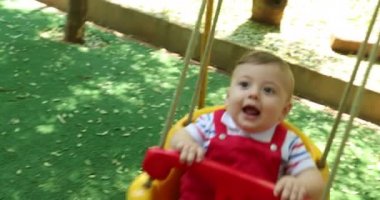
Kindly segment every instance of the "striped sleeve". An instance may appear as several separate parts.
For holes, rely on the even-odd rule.
[[[215,128],[213,122],[213,113],[206,113],[208,114],[201,115],[195,122],[190,124],[185,127],[185,129],[201,146],[205,147],[208,145],[209,141],[215,134]]]
[[[288,145],[284,148],[288,149],[286,167],[285,165],[286,174],[296,175],[306,169],[313,167],[315,167],[315,164],[310,154],[307,150],[301,139],[293,133],[292,132],[292,136],[287,138],[289,140],[283,145]]]

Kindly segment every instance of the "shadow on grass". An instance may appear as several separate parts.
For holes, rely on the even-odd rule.
[[[26,12],[0,8],[2,14],[1,21],[4,25],[0,35],[1,46],[0,63],[1,70],[0,85],[1,116],[0,139],[2,167],[0,171],[3,177],[0,192],[0,199],[54,199],[58,198],[67,199],[122,199],[127,185],[139,170],[141,160],[146,147],[156,144],[179,76],[180,60],[161,51],[150,49],[135,42],[121,39],[109,33],[100,31],[92,26],[87,28],[87,39],[90,46],[79,46],[66,44],[55,39],[56,31],[62,31],[64,19],[55,15],[38,12]],[[195,81],[195,70],[190,73],[187,89],[182,99],[187,101],[191,98],[192,86]],[[184,102],[180,112],[184,113],[188,105]]]
[[[380,172],[377,168],[380,161],[378,154],[379,149],[378,145],[380,141],[378,131],[368,128],[364,124],[355,123],[351,131],[349,140],[345,145],[344,155],[340,156],[340,163],[331,193],[331,199],[369,199],[374,200],[380,198],[380,187],[378,184]],[[323,151],[332,127],[334,120],[334,116],[326,112],[316,109],[312,109],[296,101],[291,114],[289,120],[309,135],[320,148]],[[328,162],[331,168],[335,159],[337,150],[341,142],[347,124],[344,120],[339,127],[337,134],[328,157]]]
[[[178,80],[181,63],[179,59],[163,51],[149,48],[132,40],[119,38],[110,33],[89,25],[86,30],[87,46],[70,45],[59,41],[59,35],[64,24],[64,19],[56,14],[7,9],[0,6],[2,30],[0,36],[0,113],[0,154],[2,181],[0,185],[0,199],[123,199],[125,191],[130,181],[139,173],[140,163],[146,148],[157,144],[162,126]],[[379,187],[371,177],[378,177],[378,172],[366,167],[375,163],[377,159],[372,159],[378,150],[379,139],[371,130],[359,127],[353,135],[352,144],[349,153],[351,162],[344,162],[342,173],[350,172],[359,180],[374,188]],[[296,104],[290,119],[322,145],[331,126],[332,117],[319,111],[312,110],[301,104]],[[226,76],[216,73],[210,73],[207,105],[222,103],[228,81]],[[378,199],[378,190],[369,189],[356,182],[348,182],[343,175],[337,181],[337,190],[334,195],[343,198],[346,192],[339,192],[352,187],[357,188],[358,196],[363,199]],[[196,68],[191,68],[184,93],[181,99],[178,117],[187,112],[197,74]],[[356,157],[359,153],[366,156]],[[351,170],[353,165],[358,170]]]
[[[314,50],[302,42],[300,41],[289,41],[281,37],[281,31],[279,27],[268,25],[258,23],[247,20],[247,21],[238,26],[226,39],[242,45],[265,50],[270,51],[288,60],[288,62],[299,64],[306,67],[317,71],[321,69],[320,66],[327,60],[332,62],[337,63],[341,60],[328,55],[323,55],[326,53]],[[303,63],[294,63],[301,61]]]
[[[227,38],[228,39],[234,41],[250,41],[249,45],[254,47],[262,44],[266,41],[266,37],[267,37],[271,34],[277,34],[281,31],[278,27],[269,25],[262,24],[248,20],[238,26]],[[249,44],[244,44],[247,45]]]

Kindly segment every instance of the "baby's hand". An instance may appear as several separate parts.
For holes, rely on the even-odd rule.
[[[305,198],[306,194],[306,190],[305,188],[300,181],[298,181],[296,177],[292,176],[284,176],[276,183],[274,191],[274,195],[277,196],[281,197],[281,200],[302,200]]]
[[[204,155],[204,151],[202,147],[198,144],[196,142],[190,141],[180,141],[182,142],[178,142],[175,146],[175,149],[180,151],[180,160],[182,163],[186,163],[189,165],[191,165],[195,160],[195,162],[199,162],[202,160],[203,160]]]

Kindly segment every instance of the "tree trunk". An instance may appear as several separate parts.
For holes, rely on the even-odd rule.
[[[253,0],[252,15],[251,20],[258,22],[265,23],[278,26],[280,25],[284,10],[287,4],[287,0]]]
[[[85,25],[87,13],[88,0],[69,0],[68,11],[65,30],[65,36],[64,40],[68,42],[75,43],[83,44],[84,42],[84,35]]]

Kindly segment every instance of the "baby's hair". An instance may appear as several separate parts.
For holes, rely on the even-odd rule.
[[[236,65],[245,64],[243,63],[261,64],[265,64],[274,63],[279,65],[282,67],[286,68],[290,68],[289,66],[284,60],[277,56],[268,52],[262,51],[250,51],[241,57],[238,61]]]
[[[265,51],[261,51],[255,50],[256,51],[251,51],[242,56],[238,61],[235,66],[235,67],[242,64],[252,64],[257,65],[272,64],[276,64],[290,79],[291,84],[290,87],[290,96],[292,96],[294,89],[294,77],[289,65],[289,64],[279,57],[271,53]]]

